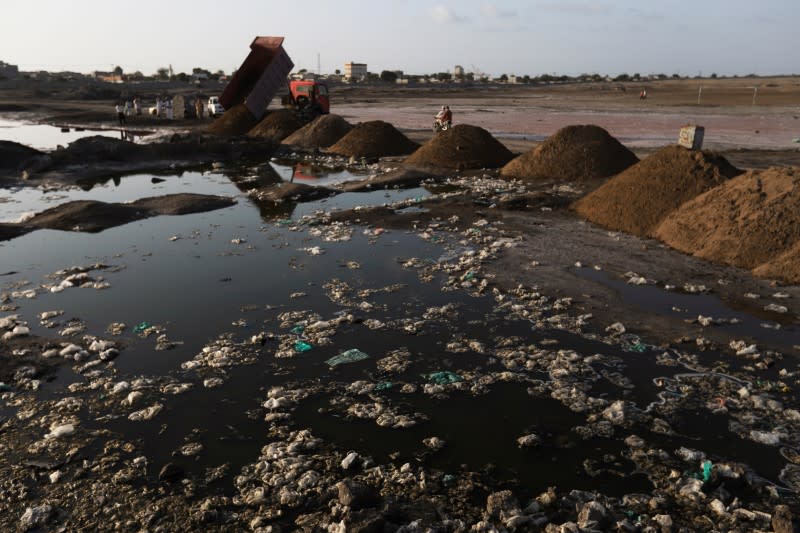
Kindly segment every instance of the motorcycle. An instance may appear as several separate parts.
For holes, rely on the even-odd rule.
[[[451,122],[449,121],[443,121],[437,118],[433,123],[433,132],[438,133],[444,131],[446,131],[452,127]]]

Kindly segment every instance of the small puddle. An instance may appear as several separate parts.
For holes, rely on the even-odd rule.
[[[788,314],[781,314],[763,310],[767,298],[760,298],[761,306],[745,301],[727,302],[712,294],[690,294],[668,290],[652,285],[633,285],[612,277],[608,273],[588,268],[573,269],[574,275],[600,283],[617,291],[624,301],[644,310],[662,315],[689,320],[696,319],[699,315],[708,316],[718,319],[737,319],[739,323],[709,326],[738,337],[749,336],[759,341],[791,347],[800,343],[800,329],[797,325],[795,316]],[[761,325],[766,324],[773,327],[767,328]],[[780,328],[774,329],[777,324]]]
[[[0,140],[12,141],[30,146],[39,150],[48,151],[56,149],[59,145],[64,146],[81,138],[98,135],[120,139],[135,140],[149,132],[135,132],[131,130],[124,132],[118,130],[77,128],[66,126],[58,126],[43,124],[38,124],[0,118]]]
[[[314,186],[327,187],[348,181],[360,180],[369,177],[369,172],[356,173],[343,167],[328,167],[308,162],[287,160],[288,159],[276,159],[270,163],[273,168],[284,181],[299,183]]]

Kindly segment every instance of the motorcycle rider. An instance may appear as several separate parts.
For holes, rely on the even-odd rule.
[[[451,125],[452,119],[452,114],[448,106],[442,105],[441,109],[435,116],[435,129],[438,131],[445,129],[449,129]]]

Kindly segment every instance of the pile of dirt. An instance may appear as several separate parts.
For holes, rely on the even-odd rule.
[[[332,153],[346,156],[361,157],[373,157],[407,155],[415,151],[420,146],[409,139],[392,125],[383,121],[369,121],[357,125],[348,133],[327,150]]]
[[[513,160],[501,169],[502,176],[534,181],[585,181],[614,175],[637,163],[638,158],[605,130],[595,125],[575,125],[562,128],[539,145]]]
[[[669,215],[655,231],[654,235],[676,249],[706,259],[750,269],[758,268],[759,273],[783,272],[786,278],[797,277],[800,272],[800,263],[787,264],[787,260],[797,256],[797,251],[791,249],[800,242],[800,168],[772,168],[762,171],[752,171],[731,180],[691,200]],[[766,264],[775,259],[774,265]]]
[[[404,163],[413,166],[426,166],[461,170],[466,169],[489,168],[501,167],[510,161],[514,155],[487,131],[479,127],[468,125],[458,125],[453,128],[435,135],[432,139],[407,158]]]
[[[315,120],[283,139],[283,144],[296,146],[304,148],[327,148],[335,143],[352,130],[353,126],[343,118],[337,115],[331,114],[318,116]]]
[[[788,250],[767,262],[753,269],[753,274],[758,277],[770,279],[778,279],[793,284],[800,284],[800,243],[793,246]]]
[[[207,127],[206,132],[217,135],[244,135],[254,127],[257,123],[256,119],[244,104],[239,104],[227,110],[211,124]]]
[[[119,139],[105,136],[96,135],[81,138],[72,142],[64,149],[58,149],[50,154],[55,164],[65,164],[107,161],[123,161],[148,157],[153,149],[148,145],[137,144]]]
[[[16,170],[21,169],[26,161],[36,156],[41,155],[41,152],[25,145],[11,141],[4,141],[0,140],[0,170]]]
[[[597,189],[576,202],[573,207],[581,216],[599,225],[615,230],[619,230],[641,236],[650,236],[662,220],[685,202],[737,175],[742,172],[722,157],[706,152],[689,150],[673,144],[664,148],[614,177]]]
[[[288,136],[304,126],[305,122],[292,111],[287,109],[282,109],[268,112],[264,118],[254,127],[247,132],[248,136],[264,139],[279,143]]]
[[[7,224],[5,229],[10,231],[14,225],[22,232],[40,228],[54,229],[70,231],[97,232],[134,221],[160,215],[178,215],[205,212],[227,207],[236,203],[234,199],[227,197],[187,193],[182,193],[155,197],[143,198],[130,203],[108,203],[90,200],[68,202],[46,210],[35,215],[24,223],[19,225]]]

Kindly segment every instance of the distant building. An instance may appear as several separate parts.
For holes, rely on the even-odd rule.
[[[465,74],[463,66],[459,65],[455,65],[454,69],[453,76],[456,79],[460,79],[464,78]]]
[[[121,73],[117,73],[112,71],[94,71],[92,74],[95,79],[106,82],[113,83],[120,83],[123,81],[123,77]]]
[[[0,78],[15,80],[19,77],[19,70],[17,65],[13,65],[0,61]]]
[[[349,62],[344,65],[344,80],[361,80],[366,79],[367,75],[367,64]]]

